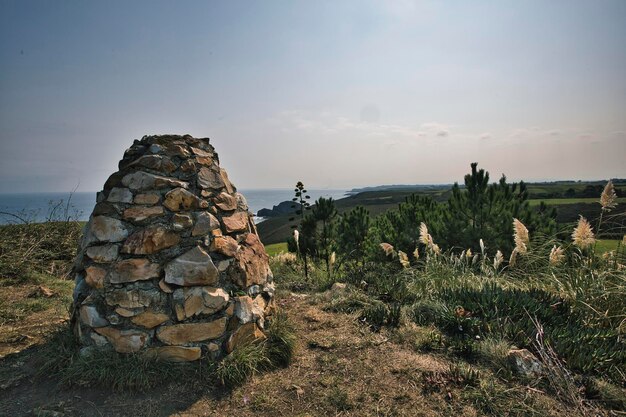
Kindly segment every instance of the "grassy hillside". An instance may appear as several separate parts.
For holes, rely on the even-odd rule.
[[[583,215],[595,224],[599,215],[599,206],[598,201],[603,185],[599,183],[579,182],[559,182],[561,183],[537,184],[528,184],[528,188],[531,206],[538,206],[543,201],[548,205],[557,209],[557,222],[564,224],[576,222],[579,215]],[[341,213],[360,205],[365,207],[373,218],[389,210],[396,209],[399,203],[404,202],[406,198],[412,194],[427,195],[439,202],[446,202],[451,194],[448,187],[432,187],[426,190],[420,189],[410,189],[369,191],[356,194],[336,201],[337,210]],[[272,244],[286,241],[292,234],[291,224],[288,220],[291,216],[285,215],[268,219],[260,223],[257,227],[263,243]],[[619,224],[623,224],[626,211],[626,197],[617,198],[618,207],[611,212],[611,218]],[[587,197],[564,197],[570,189],[581,195],[591,191],[588,187],[594,187],[595,196]],[[618,193],[626,194],[626,183],[616,183],[615,187]],[[599,186],[600,191],[596,191]]]
[[[447,255],[424,257],[403,268],[396,257],[361,265],[337,262],[330,277],[323,264],[312,264],[309,279],[305,279],[301,262],[286,254],[271,259],[277,290],[277,303],[290,318],[288,335],[295,344],[295,353],[288,367],[269,368],[255,346],[241,351],[216,367],[206,362],[164,366],[136,355],[105,355],[88,360],[80,359],[67,328],[73,282],[64,277],[73,255],[65,250],[75,246],[78,233],[64,245],[51,246],[46,243],[61,236],[66,226],[46,224],[0,228],[0,245],[4,262],[0,264],[0,415],[15,416],[223,416],[318,416],[327,415],[364,416],[581,416],[618,416],[626,408],[624,324],[624,271],[598,259],[582,259],[562,266],[539,269],[532,262],[545,248],[532,248],[517,268],[496,269],[489,258],[458,261]],[[522,374],[512,358],[516,348],[527,348],[542,368],[539,374]],[[268,254],[281,253],[285,244],[267,245]],[[19,269],[12,267],[14,260],[25,259]],[[225,377],[233,383],[223,386],[219,379]],[[16,237],[25,242],[15,246]]]

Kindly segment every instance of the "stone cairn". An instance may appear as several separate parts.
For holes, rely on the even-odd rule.
[[[198,359],[204,354],[215,360],[241,344],[264,338],[263,330],[266,318],[273,313],[273,280],[264,246],[260,241],[245,199],[229,181],[226,171],[220,167],[218,157],[208,139],[168,135],[143,137],[127,150],[119,164],[119,171],[111,175],[97,196],[97,203],[86,226],[74,267],[75,282],[72,322],[73,330],[81,345],[81,353],[88,354],[100,349],[113,349],[120,353],[146,352],[162,360],[189,361]]]

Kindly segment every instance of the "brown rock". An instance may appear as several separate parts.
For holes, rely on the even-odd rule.
[[[190,227],[193,225],[193,221],[190,215],[184,214],[180,214],[176,213],[172,218],[172,224],[174,229],[178,230],[182,230]]]
[[[192,342],[198,342],[206,340],[215,339],[221,336],[225,332],[226,324],[226,318],[221,318],[210,322],[181,324],[162,326],[157,331],[157,338],[162,342],[168,345],[180,345]]]
[[[160,268],[158,264],[155,264],[146,259],[129,259],[115,263],[109,274],[109,281],[114,284],[132,282],[142,280],[146,280],[159,277],[160,272]]]
[[[213,230],[220,228],[220,224],[216,217],[210,213],[205,211],[195,213],[195,219],[196,219],[194,228],[192,230],[192,236],[206,235]]]
[[[119,252],[119,247],[116,245],[105,245],[101,246],[92,246],[86,249],[86,255],[90,258],[95,262],[100,263],[107,263],[115,261],[117,259]]]
[[[177,233],[168,230],[164,227],[160,226],[151,226],[132,234],[124,243],[122,250],[123,253],[138,254],[152,254],[166,248],[171,247],[179,243],[181,239]]]
[[[195,155],[199,157],[213,157],[213,154],[198,148],[192,147],[190,147],[191,150],[194,154]]]
[[[165,279],[161,279],[159,282],[159,286],[162,291],[166,293],[171,293],[173,292],[173,288],[167,284],[164,280]]]
[[[229,338],[226,344],[226,349],[227,353],[231,353],[235,349],[240,346],[258,341],[264,340],[266,337],[264,333],[259,329],[255,322],[250,322],[243,325],[234,331],[232,335]]]
[[[172,172],[176,169],[176,165],[172,162],[170,158],[157,155],[145,155],[128,165],[131,166],[140,166],[151,169],[168,173]]]
[[[219,172],[212,169],[206,167],[202,167],[198,172],[198,185],[200,188],[211,189],[222,189],[225,185],[222,177]]]
[[[201,165],[208,166],[206,167],[213,165],[213,158],[209,157],[196,157],[195,162]]]
[[[111,327],[103,327],[94,329],[96,332],[106,337],[113,346],[116,351],[122,353],[132,353],[141,350],[146,344],[148,337],[148,333],[137,330],[121,330]]]
[[[246,288],[254,284],[263,285],[271,274],[269,266],[269,259],[261,242],[255,234],[249,233],[240,246],[235,257],[235,262],[234,267],[231,267],[231,278],[241,287]]]
[[[177,187],[188,188],[188,183],[172,178],[156,175],[141,171],[140,171],[125,175],[121,181],[123,185],[133,190],[157,189],[170,187],[172,188]]]
[[[247,212],[238,212],[230,216],[222,217],[222,222],[224,226],[225,233],[231,233],[248,230],[249,216]]]
[[[169,316],[163,313],[156,312],[152,311],[146,311],[134,317],[130,320],[135,324],[149,329],[155,327],[165,322],[169,319]]]
[[[229,194],[232,194],[236,192],[235,188],[229,180],[226,170],[222,168],[220,168],[220,176],[222,179],[222,181],[226,190]]]
[[[149,348],[146,352],[146,354],[160,361],[173,362],[181,362],[194,361],[201,358],[201,347],[166,346],[161,347]]]
[[[201,248],[197,246],[179,257],[168,263],[165,269],[165,282],[182,286],[205,285],[212,285],[216,283],[218,278],[219,273],[212,261],[210,256]]]
[[[192,193],[182,188],[176,188],[166,194],[163,205],[171,211],[179,211],[183,210],[186,211],[199,208],[208,207],[208,204],[204,201],[200,199]]]
[[[88,285],[94,288],[98,288],[99,289],[103,288],[104,284],[104,280],[107,273],[105,269],[93,266],[85,268],[85,280]]]
[[[124,219],[129,219],[135,221],[141,221],[153,217],[163,215],[164,213],[163,207],[159,206],[147,207],[139,206],[135,206],[124,210],[123,215]]]
[[[136,196],[135,195],[134,202],[135,204],[146,205],[153,205],[157,204],[160,200],[160,195],[155,193],[143,193]]]
[[[184,147],[180,145],[174,144],[176,145],[169,145],[166,150],[169,155],[174,156],[184,157],[185,158],[190,156],[190,152]]]
[[[117,307],[116,309],[115,307],[115,313],[123,317],[127,318],[135,316],[143,311],[142,309],[129,309],[121,307]]]
[[[235,256],[239,245],[236,240],[229,236],[215,236],[211,244],[211,251],[215,252],[231,257]]]
[[[227,304],[230,296],[223,289],[205,286],[195,286],[191,287],[181,288],[174,291],[172,300],[177,317],[179,321],[201,314],[213,314],[223,309]]]
[[[237,207],[237,198],[229,194],[223,192],[213,199],[213,203],[222,210],[227,211],[234,211]]]

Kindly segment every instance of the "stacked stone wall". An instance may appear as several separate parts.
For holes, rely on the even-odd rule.
[[[238,193],[219,164],[218,156],[208,139],[169,135],[144,137],[127,149],[119,165],[119,171],[111,175],[97,196],[97,202],[83,235],[74,269],[76,284],[74,294],[72,326],[85,354],[100,349],[113,349],[121,353],[146,352],[165,360],[180,361],[194,360],[206,355],[215,359],[231,351],[239,344],[262,338],[266,317],[272,313],[274,287],[266,253],[259,239],[244,196]]]

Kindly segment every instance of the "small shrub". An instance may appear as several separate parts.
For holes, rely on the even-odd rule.
[[[271,361],[268,356],[264,343],[250,343],[237,348],[223,359],[217,367],[216,374],[219,381],[225,386],[231,388],[242,384],[253,375],[271,366]]]
[[[267,333],[266,349],[268,358],[274,366],[288,366],[292,361],[296,346],[297,338],[294,326],[289,320],[286,314],[279,310],[271,319]]]
[[[334,386],[327,395],[327,400],[333,407],[339,411],[347,411],[352,410],[353,406],[346,391],[336,386]]]

